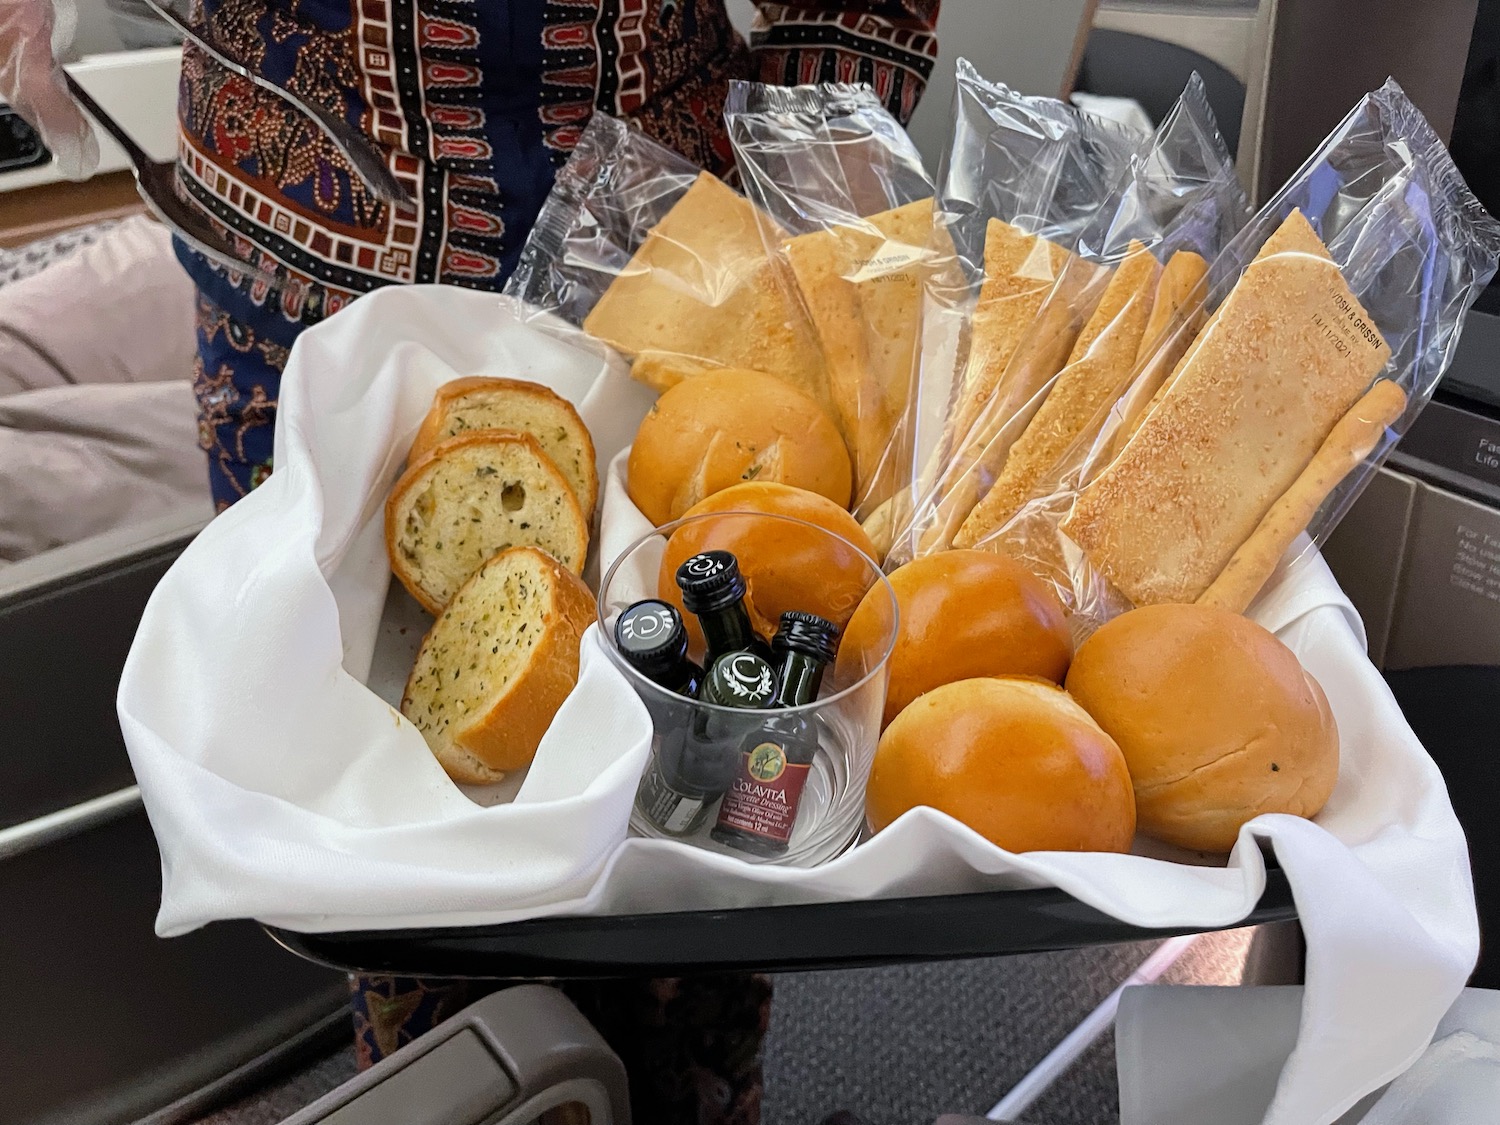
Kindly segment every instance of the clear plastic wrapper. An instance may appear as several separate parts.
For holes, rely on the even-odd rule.
[[[1130,157],[1150,135],[1077,109],[1057,99],[1024,95],[983,78],[966,59],[956,62],[953,136],[944,156],[934,222],[956,247],[957,268],[929,275],[923,302],[923,333],[911,445],[913,484],[866,526],[886,550],[895,531],[909,522],[915,497],[928,489],[992,392],[1019,337],[1049,291],[1065,252],[1071,252],[1123,173]]]
[[[967,279],[976,287],[983,275],[986,234],[991,221],[998,219],[1071,248],[1083,234],[1125,170],[1130,158],[1151,135],[1051,98],[1023,94],[981,76],[967,59],[957,60],[953,135],[940,172],[938,220],[947,229],[964,266]]]
[[[730,138],[746,194],[759,211],[765,245],[784,293],[796,301],[816,343],[826,376],[826,396],[850,452],[855,478],[853,511],[863,518],[906,483],[922,297],[926,277],[954,266],[954,250],[944,235],[932,232],[933,184],[913,143],[869,87],[849,85],[778,87],[732,82],[726,109]]]
[[[746,198],[632,126],[603,114],[594,115],[547,199],[504,292],[583,328],[634,361],[633,376],[660,391],[697,372],[727,368],[756,370],[782,378],[827,402],[821,361],[795,307],[772,276],[762,239],[762,222]]]
[[[1032,288],[1022,297],[981,298],[972,316],[969,373],[950,410],[949,449],[931,480],[921,480],[910,519],[895,539],[887,566],[939,550],[983,543],[1051,477],[1073,443],[1097,430],[1099,413],[1125,394],[1146,358],[1184,345],[1184,327],[1200,320],[1208,264],[1230,240],[1248,213],[1229,157],[1196,75],[1154,135],[1132,155],[1122,176],[1069,249],[1003,223],[992,224],[986,239],[986,288],[997,282],[1019,291],[1018,279]],[[976,370],[985,370],[985,387],[970,395]]]
[[[69,179],[84,180],[95,171],[99,159],[98,144],[92,126],[68,91],[58,57],[71,43],[77,28],[77,9],[72,0],[0,0],[0,97],[40,133],[58,171]]]
[[[1500,262],[1500,227],[1473,197],[1436,134],[1393,80],[1359,103],[1310,159],[1214,261],[1207,280],[1207,325],[1193,336],[1189,321],[1140,368],[1129,391],[1103,411],[1096,430],[1073,444],[1054,478],[1006,524],[976,544],[1012,553],[1055,585],[1084,631],[1135,605],[1193,601],[1244,612],[1279,565],[1292,565],[1322,544],[1425,403],[1454,354],[1465,314]]]
[[[553,187],[538,216],[504,292],[580,326],[610,285],[625,269],[650,232],[693,185],[700,172],[692,163],[623,121],[598,112],[594,114],[566,164],[557,173]]]

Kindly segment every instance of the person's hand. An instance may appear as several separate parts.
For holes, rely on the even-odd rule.
[[[0,0],[0,98],[11,105],[39,134],[51,153],[59,173],[73,179],[85,179],[98,165],[98,147],[93,128],[67,90],[60,67],[54,55],[54,29],[60,24],[69,34],[77,19],[70,0],[61,0],[66,6],[54,16],[53,0]]]

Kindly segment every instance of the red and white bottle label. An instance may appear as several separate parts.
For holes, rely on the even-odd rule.
[[[789,841],[795,822],[798,805],[810,771],[811,765],[788,763],[783,747],[773,742],[763,742],[742,755],[742,765],[722,801],[718,822],[721,827],[736,829],[781,843]]]

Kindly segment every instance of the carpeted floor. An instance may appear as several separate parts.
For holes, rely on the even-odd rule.
[[[1022,957],[780,977],[768,1047],[765,1125],[815,1125],[827,1112],[846,1108],[875,1125],[928,1125],[941,1113],[984,1114],[1150,954],[1150,943]],[[1113,1044],[1106,1036],[1025,1115],[1040,1125],[1114,1125],[1118,1113]],[[1163,979],[1169,983],[1238,984],[1251,931],[1243,930],[1202,937]]]
[[[872,1125],[929,1125],[941,1113],[983,1114],[1150,954],[1150,943],[1011,958],[787,975],[777,978],[772,1030],[766,1046],[766,1098],[762,1125],[815,1125],[833,1110],[851,1110]],[[1092,1048],[1025,1116],[1033,1125],[1115,1125],[1118,1109],[1112,1040],[1107,1037]],[[354,1074],[353,1055],[345,1050],[209,1117],[199,1125],[275,1125]],[[1239,984],[1252,931],[1240,930],[1202,937],[1162,980],[1176,983]]]

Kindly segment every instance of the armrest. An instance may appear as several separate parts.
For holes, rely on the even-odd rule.
[[[628,1090],[622,1063],[564,996],[550,988],[530,984],[489,995],[286,1121],[282,1125],[529,1125],[547,1112],[565,1105],[580,1105],[587,1110],[589,1125],[630,1125]]]
[[[174,513],[161,518],[120,528],[48,551],[0,568],[0,611],[15,601],[28,599],[56,587],[65,587],[164,553],[174,558],[207,523],[196,513]]]
[[[110,532],[0,569],[0,709],[7,719],[5,754],[0,754],[0,854],[14,854],[132,808],[138,797],[117,721],[115,698],[120,674],[148,598],[162,575],[203,524],[201,518],[180,516]]]

